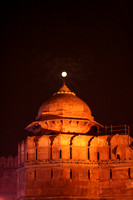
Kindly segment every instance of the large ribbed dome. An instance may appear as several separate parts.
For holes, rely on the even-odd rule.
[[[65,117],[80,118],[93,119],[93,117],[91,115],[91,111],[87,104],[79,98],[72,92],[70,91],[68,87],[64,84],[59,91],[55,94],[49,99],[44,102],[41,106],[38,112],[37,120],[45,115],[59,115]]]
[[[49,99],[44,102],[39,109],[37,118],[35,119],[38,121],[32,122],[28,127],[27,125],[26,129],[32,132],[35,132],[40,131],[40,128],[44,130],[44,131],[47,130],[66,133],[80,133],[84,134],[88,132],[92,126],[96,125],[100,126],[99,125],[98,123],[94,121],[94,117],[91,115],[91,111],[87,104],[75,95],[75,93],[71,92],[68,87],[64,84],[63,85],[57,93],[56,93]]]

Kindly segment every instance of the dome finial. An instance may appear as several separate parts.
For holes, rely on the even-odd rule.
[[[63,78],[63,85],[65,85],[65,77],[67,76],[67,72],[63,71],[61,74]]]
[[[61,74],[61,75],[63,78],[63,86],[59,89],[60,90],[56,93],[52,95],[61,94],[70,94],[75,95],[75,93],[70,91],[70,89],[66,86],[65,81],[65,77],[67,76],[67,72],[63,71]]]

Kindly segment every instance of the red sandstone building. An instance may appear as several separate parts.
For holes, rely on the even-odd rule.
[[[11,157],[6,158],[2,157],[0,159],[0,200],[33,200],[64,199],[68,200],[73,199],[75,200],[80,199],[100,199],[115,199],[120,200],[133,199],[133,138],[129,136],[129,127],[125,125],[118,127],[104,127],[95,121],[87,104],[70,91],[66,85],[64,84],[59,91],[46,101],[40,107],[36,121],[25,128],[32,133],[18,145],[18,157],[15,158]],[[97,127],[97,131],[92,131],[93,127]]]

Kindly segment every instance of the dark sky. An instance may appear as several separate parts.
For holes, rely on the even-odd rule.
[[[65,69],[68,73],[67,82],[68,87],[73,91],[88,104],[96,121],[104,125],[115,125],[128,124],[132,126],[133,100],[133,80],[132,76],[133,68],[133,4],[133,0],[99,1],[78,1],[50,1],[24,1],[4,1],[0,3],[1,23],[0,39],[1,53],[0,65],[1,85],[0,91],[1,95],[0,114],[1,119],[0,134],[0,155],[17,155],[17,142],[25,137],[25,133],[24,128],[35,119],[38,110],[41,104],[61,87],[62,83],[60,75],[61,71]]]

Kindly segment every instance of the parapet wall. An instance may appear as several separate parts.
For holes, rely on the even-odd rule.
[[[4,157],[0,157],[0,200],[2,199],[3,200],[16,200],[17,188],[17,174],[16,170],[17,164],[17,157],[15,157],[9,156],[8,158]]]
[[[17,155],[16,157],[8,156],[10,157],[5,158],[7,157],[0,157],[0,168],[15,168],[17,165],[17,161],[18,163]]]
[[[99,161],[120,160],[133,159],[133,138],[127,135],[121,135],[117,134],[112,136],[111,135],[99,136],[81,135],[67,134],[59,134],[55,135],[48,135],[27,137],[27,139],[26,140],[21,142],[18,146],[18,164],[22,164],[26,161],[43,160],[60,160],[58,159],[67,160],[88,160],[92,162]]]

